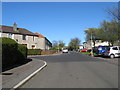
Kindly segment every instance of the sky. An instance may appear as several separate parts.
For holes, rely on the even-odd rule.
[[[77,37],[81,40],[81,45],[84,41],[85,43],[85,35],[84,30],[86,30],[88,28],[99,28],[100,24],[103,20],[109,20],[109,16],[107,12],[106,14],[106,10],[109,8],[112,8],[113,6],[117,6],[118,3],[116,2],[2,2],[2,25],[13,26],[13,23],[16,22],[19,28],[23,28],[28,29],[28,30],[33,32],[33,33],[37,32],[40,33],[46,37],[52,42],[52,41],[57,40],[55,41],[61,40],[63,41],[68,45],[71,39]]]

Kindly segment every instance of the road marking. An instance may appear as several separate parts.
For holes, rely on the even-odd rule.
[[[20,82],[11,89],[9,90],[14,90],[21,86],[23,84],[27,81],[33,76],[36,74],[46,66],[47,66],[47,64],[44,60],[43,63],[44,61],[44,65],[31,74]]]

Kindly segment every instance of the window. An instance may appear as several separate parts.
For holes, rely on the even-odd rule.
[[[26,35],[23,35],[23,40],[26,40]]]
[[[16,42],[18,42],[18,39],[16,39]]]
[[[35,49],[35,45],[32,45],[32,49]]]
[[[12,39],[12,33],[9,33],[8,35],[9,36],[7,37]]]
[[[27,47],[27,44],[21,44],[23,45]]]
[[[114,50],[118,50],[118,48],[116,47],[111,48]]]

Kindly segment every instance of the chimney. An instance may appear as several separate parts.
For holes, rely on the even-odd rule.
[[[14,22],[13,26],[13,30],[16,31],[17,31],[17,24]]]

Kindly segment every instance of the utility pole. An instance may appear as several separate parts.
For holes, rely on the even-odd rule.
[[[92,45],[92,30],[91,32],[91,56],[93,56],[93,52]]]

